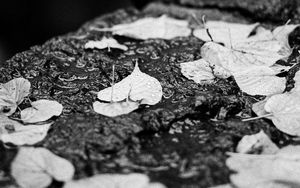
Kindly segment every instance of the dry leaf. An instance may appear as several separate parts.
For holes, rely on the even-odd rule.
[[[187,78],[197,83],[201,83],[204,81],[211,80],[215,78],[214,74],[212,72],[212,68],[211,68],[209,63],[203,59],[199,59],[199,60],[188,62],[182,63],[180,64],[181,68],[181,73]]]
[[[24,122],[29,123],[33,123],[45,121],[49,119],[54,116],[58,116],[62,113],[63,107],[61,104],[56,101],[52,101],[43,99],[41,100],[35,101],[31,103],[31,105],[32,107],[27,108],[21,111],[21,120]]]
[[[125,36],[137,39],[141,39],[144,40],[152,38],[171,39],[177,37],[185,37],[190,35],[192,29],[188,28],[189,23],[185,20],[179,20],[162,15],[161,17],[155,18],[150,17],[144,18],[137,20],[134,22],[125,24],[121,24],[113,26],[112,28],[96,29],[94,30],[103,31],[112,31],[114,35],[118,35]]]
[[[105,103],[104,103],[97,101],[93,103],[93,107],[94,111],[98,113],[106,116],[113,117],[125,114],[127,114],[137,109],[138,109],[140,103],[128,100],[128,101],[119,102]]]
[[[13,161],[11,167],[11,174],[16,181],[19,186],[25,188],[44,188],[51,184],[53,178],[58,181],[67,181],[71,180],[74,174],[75,170],[72,164],[68,161],[54,154],[48,150],[44,148],[22,147],[19,150],[17,155]]]
[[[270,117],[275,126],[281,131],[291,135],[300,136],[300,95],[297,93],[283,93],[285,94],[281,94],[275,95],[269,98],[265,105],[265,108],[266,112],[270,113]]]
[[[156,183],[154,184],[150,183],[150,182],[149,178],[145,175],[143,174],[133,173],[128,175],[124,174],[106,174],[96,175],[92,177],[79,180],[75,180],[67,182],[64,186],[64,188],[164,188],[166,187],[161,184]]]
[[[232,43],[237,43],[242,42],[249,37],[250,33],[257,27],[260,25],[258,23],[252,24],[246,24],[232,23],[220,21],[210,21],[206,22],[206,28],[195,29],[193,33],[196,37],[204,41],[211,41],[211,40],[206,30],[207,28],[209,31],[210,35],[211,35],[214,42],[221,43],[225,45],[226,47],[230,47],[234,44]]]
[[[268,111],[267,113],[264,107],[266,103],[269,98],[267,98],[263,100],[255,103],[252,105],[252,109],[254,113],[258,116],[264,116],[268,114]]]
[[[25,126],[16,121],[12,120],[5,116],[0,116],[0,140],[5,143],[12,143],[15,145],[32,145],[37,143],[41,141],[45,138],[50,127],[52,123],[41,125],[27,125]]]
[[[270,187],[292,187],[288,185],[294,185],[294,187],[300,187],[300,182],[299,178],[300,174],[300,146],[288,146],[281,149],[275,154],[271,155],[270,154],[266,155],[242,154],[236,153],[231,153],[229,158],[227,159],[226,164],[229,168],[238,173],[230,176],[231,182],[237,187],[249,188],[268,187],[271,185],[274,185]]]
[[[277,73],[272,69],[268,67],[262,66],[259,66],[255,67],[250,67],[246,70],[238,72],[233,74],[236,82],[241,90],[246,93],[250,95],[267,95],[265,96],[272,95],[281,93],[285,90],[286,84],[286,79],[284,78],[275,76]]]
[[[262,129],[259,133],[251,135],[247,135],[242,138],[239,142],[236,151],[239,153],[255,153],[259,152],[261,154],[272,154],[276,153],[279,149],[270,139],[264,132]]]
[[[108,38],[104,37],[99,41],[89,41],[85,44],[85,48],[88,49],[92,49],[96,48],[97,49],[114,48],[120,49],[125,51],[128,50],[128,47],[124,45],[118,43],[118,41],[113,38]]]
[[[27,80],[23,78],[16,78],[4,84],[0,84],[0,113],[8,116],[14,113],[18,105],[23,101],[25,97],[29,95],[30,86],[30,82]]]
[[[128,98],[133,101],[140,102],[140,104],[145,104],[152,105],[156,104],[161,100],[162,96],[162,88],[160,83],[157,79],[146,74],[140,71],[137,63],[135,67],[131,74],[116,84],[112,87],[107,88],[98,92],[98,98],[103,101],[107,101],[108,102],[112,100],[112,102],[119,102],[124,100]]]

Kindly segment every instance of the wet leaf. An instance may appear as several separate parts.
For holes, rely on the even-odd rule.
[[[270,139],[264,132],[262,129],[259,133],[251,135],[247,135],[242,138],[239,142],[236,151],[239,153],[253,153],[268,154],[272,154],[276,153],[279,149]]]
[[[113,48],[120,49],[125,51],[129,49],[128,48],[126,45],[119,44],[118,41],[113,38],[108,38],[104,37],[99,41],[89,41],[85,44],[85,48],[88,49],[94,49],[94,48],[98,49]]]
[[[24,122],[29,123],[33,123],[45,121],[49,119],[54,116],[58,116],[62,113],[63,107],[61,104],[56,101],[54,101],[42,99],[42,100],[35,101],[31,103],[31,105],[32,107],[27,108],[21,111],[21,120]]]
[[[212,73],[212,69],[210,66],[210,64],[203,59],[199,59],[199,60],[188,62],[182,63],[180,64],[181,68],[181,73],[187,78],[197,83],[203,83],[203,81],[211,80],[215,78],[214,74]]]
[[[29,188],[44,188],[51,184],[52,178],[58,181],[68,181],[72,179],[75,170],[72,164],[68,161],[54,154],[50,151],[44,148],[21,147],[18,152],[17,156],[13,161],[11,167],[11,174],[17,183],[20,187]]]
[[[246,93],[250,95],[265,95],[267,96],[281,93],[285,90],[286,84],[286,79],[284,78],[275,76],[277,73],[272,69],[268,67],[262,66],[259,66],[255,67],[249,67],[249,69],[242,71],[234,73],[234,77],[236,82],[241,90]]]
[[[277,153],[273,154],[256,155],[252,154],[247,154],[231,153],[229,158],[227,159],[226,164],[229,168],[237,173],[232,175],[230,177],[231,182],[237,187],[243,187],[248,188],[253,187],[257,188],[268,187],[299,187],[300,185],[299,174],[300,176],[300,146],[288,146],[287,147],[280,149]]]
[[[23,101],[25,97],[29,95],[30,86],[30,82],[26,79],[22,78],[16,78],[4,84],[0,84],[0,113],[8,116],[14,113],[18,105]]]
[[[119,35],[137,39],[141,39],[144,40],[152,38],[169,39],[171,39],[177,37],[185,37],[190,35],[192,29],[188,28],[189,23],[185,20],[179,20],[162,15],[161,17],[155,18],[149,17],[140,19],[135,21],[135,22],[124,24],[115,25],[111,28],[97,29],[95,30],[102,31],[111,31],[115,35]]]
[[[98,92],[98,99],[109,102],[119,102],[124,100],[128,98],[133,101],[138,102],[141,104],[145,104],[152,105],[157,104],[161,100],[162,96],[162,88],[160,83],[157,79],[146,74],[140,71],[137,63],[135,67],[131,74],[116,84],[112,87],[107,88]]]
[[[94,111],[98,113],[106,116],[113,117],[125,114],[127,114],[137,109],[138,109],[140,103],[138,102],[130,101],[116,102],[108,103],[104,103],[97,101],[93,103],[93,107]]]
[[[150,183],[150,182],[149,178],[145,175],[143,174],[134,173],[130,174],[106,174],[96,175],[92,177],[79,180],[75,180],[67,182],[64,186],[64,188],[164,188],[166,187],[161,184],[157,183]]]
[[[15,145],[32,145],[37,143],[41,141],[45,138],[50,127],[52,123],[41,125],[27,125],[25,126],[18,122],[10,119],[8,117],[1,115],[0,118],[0,140],[5,143],[12,143]]]
[[[214,42],[223,44],[227,47],[232,47],[233,43],[237,43],[245,41],[253,30],[260,25],[258,23],[252,24],[244,24],[234,23],[219,21],[207,21],[206,24],[206,28],[203,28],[195,29],[193,33],[196,37],[204,41],[211,41],[211,39],[208,34],[206,30],[207,28],[209,31],[210,35],[211,35]]]

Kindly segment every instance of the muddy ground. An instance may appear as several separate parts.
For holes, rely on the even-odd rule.
[[[170,40],[153,39],[142,41],[118,36],[114,38],[129,47],[128,51],[113,50],[109,52],[105,50],[90,50],[84,49],[84,45],[87,41],[100,39],[111,34],[91,30],[92,27],[109,27],[114,24],[130,22],[139,18],[147,16],[157,16],[165,13],[177,18],[182,18],[190,20],[192,25],[198,26],[191,17],[192,12],[200,18],[204,13],[208,19],[250,23],[259,21],[269,28],[285,23],[287,18],[292,16],[292,23],[299,23],[298,18],[293,13],[298,11],[292,1],[273,1],[278,3],[289,2],[272,8],[268,7],[268,12],[253,16],[254,12],[262,9],[249,9],[250,14],[245,14],[243,7],[233,3],[231,8],[213,5],[196,5],[183,0],[171,4],[159,2],[144,6],[142,10],[132,8],[122,9],[110,14],[99,17],[85,24],[78,30],[62,36],[54,37],[42,45],[34,46],[27,51],[17,54],[9,60],[0,64],[0,82],[2,83],[21,76],[30,80],[32,87],[30,98],[33,101],[44,98],[58,100],[64,107],[63,115],[56,119],[45,140],[37,145],[48,148],[55,153],[71,161],[76,167],[76,179],[102,173],[119,173],[140,172],[148,174],[152,181],[158,181],[170,188],[192,188],[212,186],[229,182],[229,176],[230,172],[225,165],[226,152],[235,150],[237,143],[244,135],[257,133],[262,129],[268,134],[275,143],[281,146],[295,142],[293,138],[281,132],[275,128],[270,120],[263,119],[247,122],[241,122],[242,118],[253,116],[250,104],[264,97],[258,96],[249,96],[241,92],[232,78],[226,80],[218,79],[213,83],[200,85],[184,77],[180,72],[180,63],[200,59],[200,49],[204,42],[194,36],[177,38]],[[119,81],[131,73],[137,60],[142,71],[158,79],[163,87],[163,99],[159,104],[152,106],[143,106],[129,114],[113,118],[105,117],[94,112],[91,105],[96,99],[94,92],[110,86],[112,81],[112,64],[116,64],[115,82]],[[0,187],[12,185],[13,181],[9,175],[9,167],[18,148],[0,146]],[[300,63],[298,54],[299,34],[299,28],[289,36],[290,43],[295,49],[293,54],[285,64],[296,64]],[[287,90],[293,87],[293,76],[300,66],[296,65],[290,72],[282,75],[288,78]],[[62,183],[54,181],[51,187],[61,187]],[[28,102],[20,106],[26,108]],[[258,1],[262,3],[271,1]],[[284,12],[278,10],[289,10]]]

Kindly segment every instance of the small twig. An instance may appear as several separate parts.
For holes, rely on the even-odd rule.
[[[205,29],[206,31],[206,32],[210,38],[212,42],[214,41],[209,31],[209,28],[207,28],[206,23],[206,15],[203,15],[202,17],[202,21]]]

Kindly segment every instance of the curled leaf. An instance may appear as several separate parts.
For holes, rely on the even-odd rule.
[[[93,107],[94,111],[98,113],[106,116],[113,117],[125,114],[127,114],[139,108],[139,102],[130,101],[116,102],[108,103],[104,103],[97,101],[93,103]]]
[[[157,103],[161,100],[162,96],[162,88],[160,83],[157,79],[146,74],[140,71],[137,63],[135,67],[131,74],[116,84],[112,87],[107,88],[98,92],[98,99],[105,101],[109,101],[118,102],[124,100],[128,98],[135,102],[140,101],[140,104],[144,104],[153,105]]]
[[[239,153],[254,153],[267,154],[271,154],[276,153],[279,149],[270,139],[264,132],[262,129],[259,133],[251,135],[247,135],[242,138],[238,144],[236,151]]]
[[[288,41],[289,34],[293,31],[298,27],[300,26],[300,25],[296,24],[291,24],[289,25],[285,25],[276,27],[273,31],[274,32],[272,32],[274,36],[278,41],[282,43],[287,50],[291,51],[291,48]]]
[[[27,108],[21,111],[21,120],[24,122],[29,123],[33,123],[45,121],[49,119],[54,116],[58,116],[62,113],[63,107],[61,104],[56,101],[52,101],[43,99],[41,100],[35,101],[31,103],[31,105],[32,107]]]
[[[150,183],[149,177],[143,174],[134,173],[130,174],[106,174],[96,175],[92,177],[79,180],[75,180],[67,182],[64,186],[64,188],[164,188],[166,187],[161,184],[157,183]]]
[[[75,170],[72,164],[68,161],[54,154],[50,151],[44,148],[22,147],[19,150],[17,155],[13,161],[11,167],[11,174],[17,183],[20,187],[33,188],[44,188],[51,184],[52,178],[58,181],[63,181],[63,182],[71,180],[74,174]]]
[[[214,74],[212,72],[212,68],[211,68],[209,63],[203,59],[200,59],[195,61],[182,63],[180,64],[181,68],[181,73],[187,78],[192,80],[197,83],[201,83],[204,81],[211,80],[215,78]]]
[[[128,50],[128,47],[124,45],[118,43],[118,41],[113,38],[108,38],[104,37],[99,41],[89,41],[85,44],[85,48],[87,49],[91,48],[89,49],[94,49],[94,48],[98,49],[113,48],[120,49],[125,51]]]
[[[111,28],[105,29],[97,29],[95,30],[104,31],[112,31],[114,35],[126,36],[131,38],[140,39],[144,40],[152,38],[171,39],[177,37],[185,37],[190,35],[191,31],[191,30],[188,26],[188,22],[185,20],[179,20],[162,15],[161,17],[155,18],[149,17],[140,19],[135,21],[135,22],[124,24],[115,25]]]
[[[25,97],[29,95],[30,86],[31,86],[30,82],[26,79],[22,78],[16,78],[4,84],[0,84],[0,114],[4,114],[8,116],[14,113],[18,105],[23,101]]]

